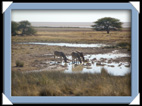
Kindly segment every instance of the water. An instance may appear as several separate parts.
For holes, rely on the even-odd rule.
[[[97,66],[96,63],[92,64],[90,65],[92,66],[86,66],[82,64],[78,64],[78,65],[70,63],[67,63],[67,70],[66,68],[64,72],[67,73],[78,73],[76,72],[85,73],[101,73],[102,68],[106,69],[108,73],[114,76],[123,76],[128,73],[130,73],[130,67],[125,67],[125,65],[124,64],[120,66],[118,66],[118,63],[112,63],[110,64],[104,63],[103,62],[104,66]],[[114,67],[111,67],[112,66]]]
[[[46,68],[38,70],[28,71],[27,72],[27,73],[31,72],[35,72],[48,71],[53,69],[55,72],[55,70],[60,71],[58,70],[62,71],[62,69],[64,73],[101,73],[102,69],[102,68],[106,69],[108,74],[110,74],[114,76],[124,76],[126,74],[131,72],[131,66],[129,62],[118,62],[120,63],[114,62],[109,62],[109,60],[118,58],[123,57],[130,57],[130,55],[119,53],[115,54],[113,53],[109,53],[107,54],[85,55],[85,59],[89,59],[87,60],[89,61],[81,64],[77,63],[79,64],[77,64],[72,63],[71,59],[72,60],[71,56],[67,56],[67,57],[69,60],[69,62],[68,63],[60,62],[62,63],[58,62],[60,63],[53,61],[47,61],[44,63],[51,64]],[[101,62],[101,65],[98,65],[98,62]],[[103,60],[102,62],[102,58],[103,56]],[[95,60],[93,59],[96,58]]]
[[[102,58],[111,59],[115,59],[121,57],[131,57],[127,54],[121,53],[114,54],[112,53],[109,53],[105,54],[101,54],[91,55],[87,55],[84,57],[91,60],[95,58],[98,60],[100,60]]]
[[[26,43],[18,43],[21,44],[31,44],[44,45],[55,46],[59,46],[72,47],[102,47],[107,46],[109,45],[103,44],[83,44],[69,43],[52,43],[44,42],[46,43],[40,42],[30,42]]]
[[[130,55],[123,53],[119,53],[119,51],[117,50],[115,50],[110,53],[102,54],[88,54],[84,56],[85,60],[88,60],[85,63],[81,64],[73,64],[71,60],[72,60],[72,58],[71,56],[67,56],[68,60],[69,58],[69,63],[63,63],[65,62],[58,63],[54,61],[48,61],[44,63],[49,64],[51,64],[46,68],[38,70],[28,71],[29,72],[38,72],[51,70],[55,70],[60,71],[58,70],[63,70],[63,72],[68,73],[97,73],[101,73],[102,68],[106,69],[109,74],[116,76],[123,76],[131,71],[131,67],[130,62],[113,62],[114,59],[126,57],[130,57]],[[28,44],[36,44],[49,45],[53,45],[66,46],[64,45],[71,47],[95,47],[101,46],[103,45],[93,44],[79,44],[61,43],[37,43],[33,42],[35,43],[25,43]],[[50,55],[52,55],[51,53]]]
[[[105,54],[89,55],[84,55],[85,59],[88,59],[88,62],[87,63],[79,64],[72,64],[72,62],[67,63],[61,62],[63,63],[58,63],[54,64],[56,63],[53,61],[49,63],[56,65],[57,64],[61,64],[59,65],[64,66],[67,68],[63,71],[66,73],[79,73],[77,72],[82,73],[101,73],[102,68],[106,69],[108,73],[114,76],[123,76],[128,73],[130,73],[131,68],[130,63],[126,62],[119,62],[121,63],[113,62],[109,62],[109,60],[118,58],[123,57],[129,57],[131,56],[127,54],[117,53],[107,53],[109,54]],[[101,61],[101,65],[97,65],[98,61]],[[67,56],[67,58],[71,60],[71,56]],[[92,64],[92,62],[94,58],[96,58],[96,62],[95,60]],[[100,60],[103,58],[106,60],[104,61]]]

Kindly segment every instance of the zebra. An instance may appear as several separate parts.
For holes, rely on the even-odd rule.
[[[60,58],[62,62],[62,58],[63,58],[65,63],[67,62],[67,58],[63,52],[55,51],[54,52],[54,59],[55,61],[55,57],[60,57]]]
[[[83,63],[85,59],[84,58],[83,52],[76,51],[80,56],[80,58],[81,56]]]
[[[75,62],[75,59],[77,64],[77,59],[81,64],[82,62],[79,54],[75,52],[73,52],[71,53],[72,57],[72,63]]]

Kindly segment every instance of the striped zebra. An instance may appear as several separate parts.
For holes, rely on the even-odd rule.
[[[67,58],[63,52],[55,51],[54,52],[54,59],[55,61],[55,57],[60,57],[61,62],[63,57],[65,63],[66,61],[67,63]]]
[[[72,57],[72,63],[75,62],[77,63],[78,60],[81,64],[82,62],[79,54],[75,52],[73,52],[71,53]]]

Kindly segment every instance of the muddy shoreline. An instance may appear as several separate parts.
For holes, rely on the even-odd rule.
[[[129,51],[127,49],[109,48],[99,47],[95,47],[91,48],[87,47],[81,48],[83,47],[74,47],[56,46],[41,45],[25,44],[14,44],[16,43],[12,44],[12,71],[40,71],[38,72],[46,70],[53,71],[63,71],[68,68],[64,65],[60,64],[50,64],[50,62],[54,62],[54,57],[53,55],[54,51],[61,51],[65,53],[67,57],[70,56],[73,51],[79,51],[83,52],[84,56],[87,55],[93,55],[102,54],[102,58],[103,58],[103,54],[112,53],[117,54],[121,53],[131,55]],[[120,63],[122,62],[126,62],[130,63],[131,57],[118,57],[120,58],[111,59],[112,62]],[[24,67],[16,67],[16,61],[19,60],[23,62],[24,62]],[[100,61],[99,59],[98,61]],[[71,62],[70,60],[69,62]],[[108,60],[109,62],[109,59]]]

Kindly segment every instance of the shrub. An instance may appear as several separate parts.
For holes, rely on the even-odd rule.
[[[24,63],[18,60],[16,62],[16,67],[23,67],[24,65]]]
[[[115,45],[118,47],[125,48],[127,48],[129,45],[130,47],[130,44],[126,42],[121,42]]]
[[[13,21],[12,22],[12,30],[11,28],[12,32],[12,36],[19,35],[23,35],[21,36],[26,35],[32,35],[36,33],[36,30],[32,27],[30,22],[28,21],[22,21],[18,23]],[[19,31],[20,33],[21,34],[18,33]]]
[[[16,22],[12,21],[11,24],[12,25],[11,28],[12,34],[10,35],[14,36],[17,35],[18,27],[19,24]]]
[[[62,96],[63,95],[60,90],[59,90],[55,88],[47,87],[45,87],[41,89],[39,93],[39,96]]]

